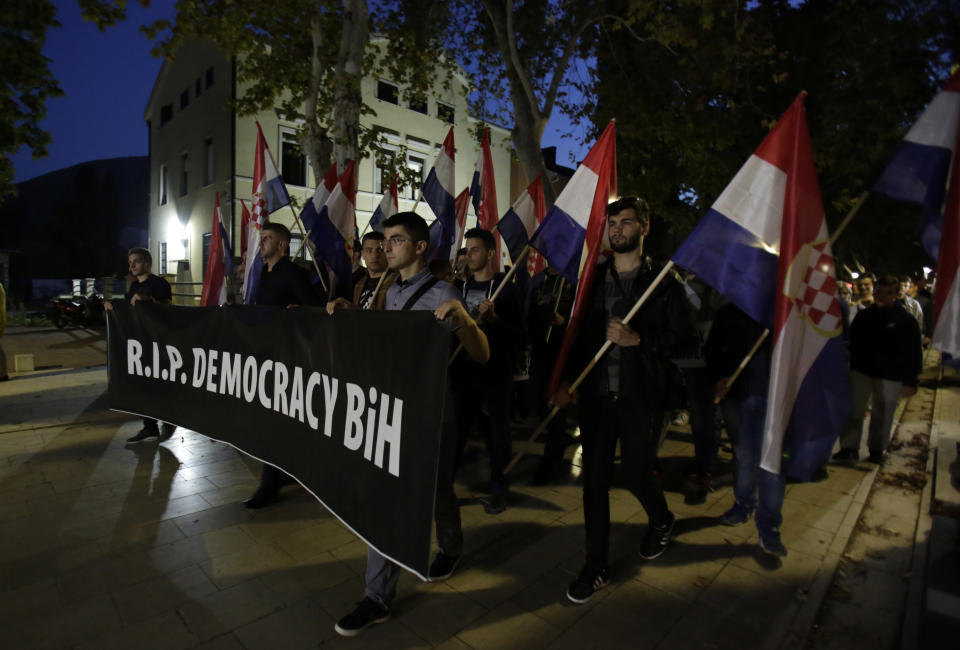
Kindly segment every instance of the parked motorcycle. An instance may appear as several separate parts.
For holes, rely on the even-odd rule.
[[[59,329],[69,325],[90,326],[101,325],[105,322],[104,317],[103,298],[101,294],[94,293],[89,296],[76,295],[66,298],[62,297],[51,300],[51,311],[50,318]]]

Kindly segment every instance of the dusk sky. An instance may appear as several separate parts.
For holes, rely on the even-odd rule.
[[[44,54],[52,60],[51,69],[66,95],[48,100],[48,113],[42,125],[53,137],[46,157],[35,160],[24,148],[13,157],[16,183],[45,173],[90,160],[148,154],[147,131],[142,115],[162,61],[150,55],[151,43],[139,30],[140,26],[161,18],[174,18],[172,0],[155,0],[147,10],[135,2],[128,3],[129,18],[124,23],[101,32],[92,24],[82,19],[76,0],[55,0],[61,27],[49,30]],[[569,157],[571,150],[578,161],[584,157],[588,148],[577,146],[576,140],[561,139],[559,129],[567,131],[571,128],[565,119],[555,117],[548,127],[543,146],[557,145],[559,163],[572,166]]]

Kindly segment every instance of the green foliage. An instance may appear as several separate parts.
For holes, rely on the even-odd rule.
[[[864,190],[874,182],[905,131],[937,91],[946,75],[945,62],[957,56],[958,10],[949,0],[906,2],[891,0],[809,0],[803,3],[769,0],[744,5],[730,0],[622,0],[624,21],[603,21],[596,79],[580,88],[597,100],[579,114],[592,120],[597,134],[611,117],[617,117],[620,192],[643,195],[661,222],[653,224],[671,230],[659,235],[660,254],[669,255],[731,179],[800,90],[807,90],[807,114],[827,217],[834,228]],[[910,208],[872,197],[836,246],[839,258],[902,271],[922,263],[919,247],[913,244],[918,223]]]

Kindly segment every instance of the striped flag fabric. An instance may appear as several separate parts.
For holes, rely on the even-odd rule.
[[[497,271],[501,271],[500,237],[496,230],[497,223],[500,216],[497,206],[496,187],[492,156],[489,137],[490,129],[486,128],[483,133],[481,144],[469,192],[472,200],[479,227],[492,232],[496,243],[496,251]]]
[[[423,197],[433,212],[440,225],[439,240],[435,256],[440,259],[449,257],[456,230],[455,177],[455,157],[454,130],[451,126],[424,184],[422,188]]]
[[[355,162],[350,161],[325,203],[320,210],[309,235],[309,240],[313,245],[313,253],[317,261],[325,263],[331,272],[329,292],[330,300],[335,296],[347,297],[352,290],[352,261],[347,247],[352,245],[356,235],[355,212]]]
[[[937,278],[934,299],[934,325],[932,341],[935,347],[956,359],[960,358],[960,68],[958,68],[909,131],[873,189],[893,198],[921,205],[925,208],[920,238],[925,249],[937,262]]]
[[[545,212],[545,202],[541,177],[539,174],[530,185],[520,195],[499,221],[497,228],[503,240],[514,263],[527,245],[544,218]],[[531,277],[541,270],[545,265],[543,258],[538,252],[531,250],[526,261],[528,272]]]
[[[872,190],[896,199],[920,205],[924,207],[924,217],[920,232],[921,244],[934,260],[938,259],[941,233],[943,226],[943,210],[947,189],[948,174],[957,152],[957,137],[960,120],[960,68],[953,74],[906,135]]]
[[[215,193],[215,206],[211,231],[211,238],[206,267],[200,304],[204,306],[218,306],[226,303],[226,276],[227,270],[225,262],[225,243],[226,239],[219,197],[219,193]]]
[[[804,93],[800,94],[729,184],[672,258],[676,264],[693,272],[758,322],[772,330],[772,355],[765,426],[760,466],[771,473],[781,473],[783,458],[789,455],[788,474],[807,481],[828,459],[850,408],[847,353],[841,334],[842,323],[833,258],[803,106]]]
[[[383,222],[387,219],[399,212],[398,205],[398,190],[397,179],[393,178],[389,186],[387,191],[383,196],[380,203],[374,212],[370,220],[370,228],[375,231],[383,233],[384,229]]]
[[[615,127],[612,119],[556,200],[554,204],[530,239],[530,245],[542,254],[549,264],[555,268],[571,283],[578,284],[570,320],[558,356],[551,380],[549,394],[553,393],[559,384],[565,361],[585,314],[604,233],[606,220],[606,207],[610,198],[617,195]]]
[[[314,222],[322,207],[326,202],[337,183],[338,178],[337,171],[337,164],[335,160],[328,169],[321,184],[316,189],[312,199],[305,204],[300,213],[300,218],[304,228],[308,232],[312,229]]]
[[[456,230],[453,242],[450,251],[449,258],[452,264],[455,264],[457,254],[463,243],[463,238],[465,230],[467,211],[469,206],[470,192],[469,188],[465,188],[455,199],[456,219]]]

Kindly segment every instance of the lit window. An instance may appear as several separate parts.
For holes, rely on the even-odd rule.
[[[408,160],[407,167],[418,172],[418,175],[421,179],[421,186],[425,163],[425,159],[418,156],[409,155]],[[420,186],[408,186],[405,192],[408,198],[412,200],[416,199]]]

